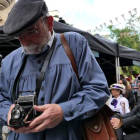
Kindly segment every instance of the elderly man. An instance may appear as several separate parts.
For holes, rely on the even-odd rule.
[[[48,8],[43,0],[19,0],[13,7],[3,28],[4,32],[10,36],[14,36],[18,38],[21,44],[21,47],[10,54],[2,61],[2,67],[0,76],[0,117],[9,124],[11,117],[11,112],[15,106],[15,102],[13,102],[23,96],[32,95],[36,89],[39,77],[42,72],[44,67],[44,63],[48,62],[45,71],[37,99],[37,105],[33,107],[36,112],[41,112],[29,125],[18,128],[13,126],[10,127],[9,139],[28,140],[82,140],[82,120],[92,116],[104,105],[108,98],[109,94],[105,77],[91,52],[88,44],[85,38],[79,34],[70,32],[64,35],[72,51],[76,61],[80,82],[78,80],[70,61],[65,52],[60,39],[60,35],[55,33],[53,30],[53,17],[48,15]],[[15,114],[15,119],[18,117],[19,113]],[[49,60],[46,58],[50,56]]]

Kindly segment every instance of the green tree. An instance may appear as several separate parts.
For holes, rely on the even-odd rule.
[[[132,15],[130,19],[128,19],[124,27],[125,28],[117,28],[117,27],[113,25],[109,25],[108,27],[110,34],[108,37],[114,40],[119,44],[136,50],[139,51],[140,51],[140,36],[139,38],[140,32],[140,17],[135,16],[137,15]],[[130,75],[130,71],[136,70],[134,71],[140,72],[139,67],[135,66],[129,66],[127,67],[121,67],[122,69],[122,73],[126,75]]]
[[[140,51],[140,37],[139,39],[140,31],[140,17],[136,17],[136,15],[133,15],[127,22],[124,28],[121,29],[116,27],[117,26],[110,25],[108,26],[109,32],[110,30],[110,34],[109,37],[114,40],[119,44],[130,48],[135,49],[139,51]]]

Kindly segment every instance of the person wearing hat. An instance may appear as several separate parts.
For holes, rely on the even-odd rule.
[[[109,106],[114,112],[119,113],[122,115],[123,115],[130,112],[129,108],[129,104],[127,99],[125,97],[124,98],[122,94],[125,90],[125,86],[121,84],[112,84],[110,87],[111,92],[113,97],[112,100],[110,100]]]
[[[42,113],[34,119],[29,125],[29,126],[17,128],[11,126],[8,138],[10,140],[49,140],[80,140],[83,138],[82,133],[82,120],[92,116],[101,108],[102,108],[109,97],[109,93],[107,83],[104,75],[90,49],[87,41],[84,37],[77,33],[71,32],[65,33],[64,35],[72,51],[76,61],[80,82],[78,80],[70,61],[65,52],[60,39],[60,34],[56,34],[53,30],[53,17],[49,15],[47,6],[44,0],[18,0],[12,9],[3,27],[4,33],[10,36],[14,36],[18,38],[21,44],[21,47],[14,51],[2,60],[2,66],[0,76],[0,117],[9,124],[11,117],[11,112],[15,106],[14,101],[26,95],[32,95],[34,91],[38,91],[38,87],[40,82],[40,77],[43,77],[37,100],[37,104],[33,109]],[[44,71],[44,76],[40,76]],[[14,115],[19,115],[18,113]]]

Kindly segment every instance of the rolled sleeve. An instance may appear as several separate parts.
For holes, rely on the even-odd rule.
[[[83,119],[87,118],[91,116],[95,113],[98,108],[92,104],[92,105],[88,107],[84,107],[84,105],[78,105],[77,103],[77,106],[74,102],[74,100],[72,100],[62,103],[59,104],[63,111],[64,119],[64,120],[69,121],[77,118],[79,119]]]

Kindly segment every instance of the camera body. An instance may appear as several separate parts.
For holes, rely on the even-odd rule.
[[[28,126],[32,120],[36,117],[36,112],[33,107],[35,104],[36,106],[36,94],[34,93],[33,95],[29,95],[19,96],[19,97],[15,102],[15,107],[12,109],[11,114],[11,118],[9,122],[9,126],[18,128],[19,127]]]

